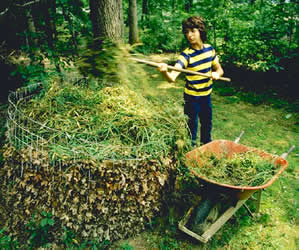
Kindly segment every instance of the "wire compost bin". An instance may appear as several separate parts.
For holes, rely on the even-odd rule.
[[[288,166],[287,160],[285,159],[290,152],[294,149],[293,145],[288,152],[283,154],[280,156],[273,155],[256,148],[249,147],[238,143],[238,141],[242,135],[234,141],[224,140],[215,140],[191,151],[186,154],[186,158],[190,165],[195,162],[197,167],[201,167],[201,155],[212,153],[220,157],[223,157],[225,151],[225,157],[231,157],[235,154],[239,154],[251,151],[265,159],[274,163],[278,168],[275,175],[265,184],[258,186],[236,186],[223,183],[219,183],[206,177],[199,175],[195,170],[190,169],[191,173],[207,186],[208,196],[212,194],[222,194],[229,198],[229,205],[223,210],[221,215],[214,215],[214,219],[204,225],[208,217],[213,212],[212,206],[215,212],[215,202],[214,203],[208,197],[200,201],[198,213],[203,215],[198,221],[203,224],[201,224],[202,231],[196,232],[192,231],[190,224],[191,224],[194,217],[196,206],[191,207],[183,218],[179,223],[179,229],[187,234],[200,241],[206,243],[234,214],[242,205],[251,213],[245,203],[256,191],[258,193],[256,210],[259,209],[261,195],[261,191],[273,184],[276,180]]]
[[[161,156],[161,146],[151,140],[141,143],[123,144],[119,142],[111,143],[104,138],[75,130],[71,131],[59,126],[52,126],[46,115],[42,113],[44,119],[34,119],[30,114],[35,111],[30,105],[39,107],[40,101],[50,90],[55,91],[62,89],[68,89],[69,85],[86,89],[93,91],[92,87],[100,87],[105,84],[96,80],[66,76],[61,81],[54,79],[57,89],[53,88],[53,84],[47,82],[34,84],[19,89],[10,93],[8,99],[6,144],[5,155],[5,165],[0,176],[1,181],[7,185],[5,192],[7,205],[13,207],[10,211],[11,215],[7,220],[7,228],[17,234],[19,227],[15,224],[22,226],[26,224],[36,211],[42,211],[51,212],[55,220],[59,221],[61,226],[78,233],[81,238],[89,237],[100,240],[118,240],[140,232],[145,229],[146,221],[154,217],[159,211],[162,205],[163,194],[167,189],[167,182],[173,168],[172,162],[160,162],[154,157]],[[53,109],[57,106],[49,104],[44,109]],[[23,204],[22,200],[29,200],[34,202]],[[160,168],[162,164],[166,165],[162,172]],[[63,232],[57,232],[62,238]],[[154,149],[151,144],[157,145]]]
[[[25,148],[30,151],[29,161],[17,166],[19,175],[22,179],[25,168],[34,168],[38,172],[38,167],[33,162],[33,154],[47,155],[49,159],[49,163],[47,167],[49,171],[61,171],[63,163],[63,157],[55,155],[55,152],[48,156],[50,150],[54,148],[58,149],[62,152],[67,152],[69,160],[76,161],[82,159],[87,159],[91,158],[102,161],[108,161],[114,164],[126,164],[126,162],[137,165],[142,161],[147,160],[146,156],[140,157],[134,157],[117,154],[121,151],[123,152],[131,150],[138,153],[143,150],[142,146],[132,146],[114,145],[110,146],[109,150],[105,150],[106,145],[101,143],[97,138],[92,138],[76,137],[76,134],[72,134],[53,128],[33,119],[23,112],[23,108],[37,95],[44,89],[44,84],[40,82],[20,88],[13,92],[9,93],[8,98],[7,122],[6,123],[8,144],[13,146],[17,150]],[[88,84],[89,79],[84,77],[72,76],[63,76],[63,81],[72,84]],[[86,176],[89,184],[95,181],[90,171],[82,169]],[[83,143],[91,146],[87,149],[80,147],[73,147],[75,141],[78,146]],[[51,144],[51,149],[48,148]],[[53,182],[55,181],[53,176]]]

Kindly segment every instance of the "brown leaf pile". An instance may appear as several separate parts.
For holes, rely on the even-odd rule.
[[[144,229],[146,222],[150,221],[159,211],[162,203],[162,199],[167,189],[168,180],[174,169],[174,161],[170,159],[161,159],[162,163],[156,160],[130,160],[116,161],[108,160],[100,162],[89,160],[79,160],[51,162],[47,153],[38,152],[33,149],[27,148],[19,150],[7,146],[4,155],[6,163],[0,171],[1,192],[4,196],[5,204],[9,209],[9,214],[5,225],[8,231],[17,236],[26,238],[25,224],[29,222],[34,214],[39,215],[42,211],[51,212],[55,221],[55,239],[61,239],[63,227],[74,232],[81,238],[105,240],[113,241],[131,236]]]

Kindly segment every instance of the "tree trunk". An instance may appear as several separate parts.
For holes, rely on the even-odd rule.
[[[130,44],[134,44],[139,42],[138,29],[138,22],[137,11],[137,7],[136,0],[129,0],[129,7],[128,11],[129,21],[129,42]]]
[[[145,29],[143,28],[147,27],[148,15],[148,4],[147,0],[143,0],[142,3],[142,28]]]
[[[185,2],[185,9],[188,14],[190,11],[191,6],[192,8],[193,0],[188,0],[186,1]]]
[[[31,13],[31,9],[30,9],[26,11],[26,15],[28,28],[28,47],[31,46],[33,47],[37,45],[37,38],[35,37],[36,33],[36,29],[34,24],[33,17]]]
[[[51,52],[57,72],[61,73],[61,70],[59,64],[59,57],[57,54],[55,46],[56,44],[57,39],[56,20],[56,0],[48,0],[46,1],[41,1],[40,4],[40,16],[44,19],[45,23],[44,28],[47,38],[47,42]]]
[[[78,50],[77,40],[70,16],[67,10],[64,5],[65,4],[61,4],[62,9],[63,13],[63,15],[65,19],[68,23],[69,29],[71,35],[71,39],[73,43],[75,51],[75,54],[77,54]]]
[[[122,0],[89,0],[90,8],[90,16],[92,24],[93,32],[95,38],[99,38],[100,40],[109,39],[116,42],[123,42],[123,15]]]
[[[56,26],[56,1],[51,0],[49,1],[41,2],[40,8],[41,14],[42,15],[45,22],[45,27],[44,25],[45,32],[47,36],[47,41],[49,46],[53,51],[54,49],[54,45],[57,37]]]
[[[214,20],[213,25],[213,32],[214,44],[213,44],[216,51],[217,49],[217,42],[216,27],[216,23]]]

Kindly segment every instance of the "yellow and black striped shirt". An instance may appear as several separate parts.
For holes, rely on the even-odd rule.
[[[195,71],[202,73],[211,74],[213,65],[216,63],[216,53],[213,47],[208,44],[204,44],[203,49],[199,50],[196,50],[192,48],[188,48],[183,51],[180,55],[177,61],[183,68],[188,70]],[[212,79],[207,77],[196,75],[186,73],[186,81],[185,88],[184,92],[189,95],[194,96],[205,96],[209,95],[212,91],[212,86],[213,82]]]

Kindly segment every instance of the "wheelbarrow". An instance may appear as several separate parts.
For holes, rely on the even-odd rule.
[[[200,201],[199,205],[191,207],[178,225],[179,229],[192,237],[204,243],[206,243],[234,214],[242,205],[251,213],[245,203],[256,191],[258,194],[257,199],[257,210],[259,209],[261,196],[261,191],[273,184],[276,179],[281,175],[288,165],[286,157],[294,148],[293,146],[285,153],[280,156],[270,154],[259,149],[246,146],[238,143],[243,133],[234,141],[224,140],[215,140],[191,151],[186,154],[187,166],[190,166],[195,163],[196,167],[200,167],[200,158],[202,154],[209,153],[213,153],[220,157],[223,157],[225,151],[225,157],[230,157],[235,154],[239,154],[251,151],[259,155],[265,159],[270,161],[277,166],[276,174],[265,184],[258,186],[235,186],[223,183],[218,183],[203,176],[201,176],[191,168],[190,172],[205,186],[204,196]],[[223,209],[219,209],[219,205],[222,201],[227,205],[221,205]],[[201,229],[201,231],[194,230],[196,227]],[[222,213],[219,215],[219,210]],[[210,219],[209,223],[206,222]],[[214,212],[218,209],[218,212]]]

